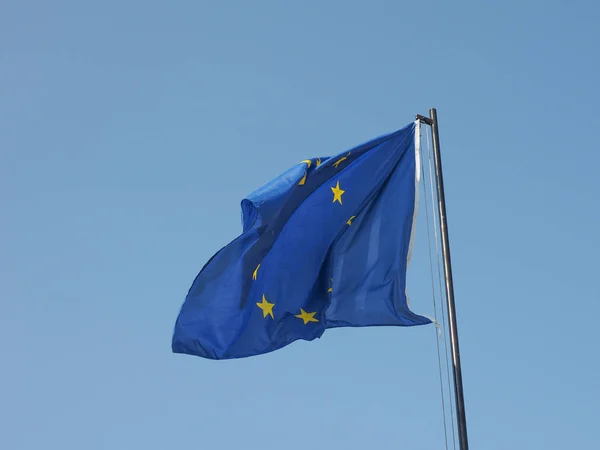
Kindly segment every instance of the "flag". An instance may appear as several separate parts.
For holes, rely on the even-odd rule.
[[[194,280],[177,317],[172,340],[172,351],[212,359],[232,359],[262,354],[282,348],[297,340],[310,341],[322,336],[326,329],[338,327],[393,326],[412,326],[432,323],[429,318],[415,314],[409,309],[406,293],[406,275],[416,211],[418,145],[414,143],[418,124],[412,123],[397,131],[380,137],[332,157],[315,157],[298,163],[241,201],[243,233],[215,254],[204,266]]]

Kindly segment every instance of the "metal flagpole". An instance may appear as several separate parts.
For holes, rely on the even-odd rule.
[[[438,207],[442,242],[442,251],[444,266],[445,284],[449,323],[449,330],[453,363],[454,386],[459,440],[459,450],[468,450],[468,445],[466,419],[463,391],[462,375],[456,315],[452,272],[448,232],[445,196],[440,150],[438,122],[436,108],[430,108],[430,118],[419,115],[416,118],[431,126],[433,138],[433,148],[437,190]]]

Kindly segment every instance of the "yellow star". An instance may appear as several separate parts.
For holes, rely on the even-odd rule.
[[[294,316],[303,320],[305,325],[310,322],[318,322],[318,320],[314,318],[315,312],[308,313],[301,308],[300,311],[302,312],[298,315]]]
[[[307,172],[305,172],[303,177],[298,184],[299,185],[304,185],[306,181],[307,176]],[[307,159],[300,162],[302,163],[306,163],[307,165],[307,169],[311,167],[312,161]]]
[[[348,158],[344,156],[344,157],[341,158],[332,165],[337,168],[338,168],[339,164]]]
[[[255,280],[257,279],[257,276],[258,270],[260,266],[260,264],[258,264],[254,272],[253,273],[252,279]]]
[[[351,216],[349,220],[346,222],[348,226],[352,225],[352,220],[357,216]]]
[[[348,158],[346,157],[348,156],[352,153],[351,152],[347,152],[349,153],[345,156],[341,158],[332,165],[337,168],[338,168],[339,164]]]
[[[263,311],[263,318],[266,318],[268,314],[269,315],[274,319],[273,311],[274,303],[269,303],[266,299],[264,294],[263,294],[261,303],[256,303],[259,308]]]
[[[342,195],[345,191],[340,189],[339,182],[338,180],[336,187],[330,189],[332,190],[334,194],[333,203],[337,202],[338,200],[341,205],[342,203]]]

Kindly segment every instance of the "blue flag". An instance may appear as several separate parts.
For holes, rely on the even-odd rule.
[[[301,162],[249,195],[241,204],[243,228],[242,234],[214,255],[196,277],[182,306],[176,322],[172,342],[172,352],[195,355],[212,359],[240,358],[275,351],[299,339],[309,341],[319,337],[330,327],[411,326],[431,323],[431,319],[415,314],[409,309],[405,292],[407,268],[416,207],[417,179],[414,123],[395,132],[378,138],[333,157],[312,158]]]

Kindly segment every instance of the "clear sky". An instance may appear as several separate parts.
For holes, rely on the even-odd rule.
[[[600,404],[598,249],[600,227],[598,166],[600,8],[596,1],[410,2],[388,1],[185,1],[21,2],[5,0],[0,7],[0,196],[1,200],[0,315],[0,448],[8,450],[192,449],[422,449],[445,448],[434,327],[330,330],[314,342],[298,342],[268,355],[235,361],[212,361],[170,353],[171,333],[180,306],[195,275],[211,255],[241,232],[240,202],[246,194],[304,158],[334,154],[410,123],[415,115],[435,106],[439,112],[469,435],[472,449],[588,449],[597,445]],[[428,315],[433,312],[423,217],[408,285],[414,311]]]

